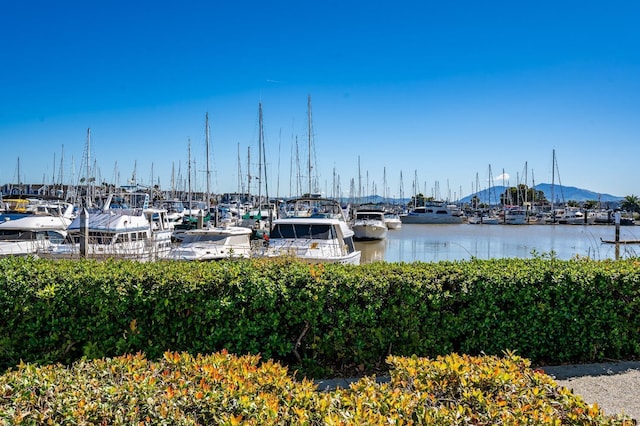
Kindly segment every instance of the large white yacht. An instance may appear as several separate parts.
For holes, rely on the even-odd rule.
[[[68,228],[68,234],[63,243],[50,245],[47,249],[37,251],[39,255],[46,258],[77,258],[81,257],[103,259],[112,258],[148,261],[166,258],[171,247],[171,238],[173,230],[165,209],[153,208],[149,206],[149,195],[145,193],[127,193],[118,195],[110,194],[101,210],[86,212],[86,210],[75,218]]]
[[[0,222],[0,257],[7,256],[18,256],[35,255],[37,251],[48,247],[53,243],[59,243],[65,238],[68,228],[72,221],[74,208],[72,204],[60,201],[50,201],[40,200],[36,202],[31,200],[29,212],[13,217],[7,216],[4,221]]]
[[[463,222],[465,216],[463,211],[453,204],[447,204],[443,202],[431,202],[424,206],[417,207],[411,210],[406,214],[399,215],[403,224],[458,224]]]

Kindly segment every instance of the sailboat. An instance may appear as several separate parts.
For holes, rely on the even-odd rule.
[[[232,226],[227,220],[218,225],[217,216],[216,220],[199,223],[197,227],[180,232],[179,239],[180,243],[172,248],[168,255],[169,259],[193,261],[206,261],[236,258],[246,258],[250,257],[251,247],[250,238],[252,231],[246,227]],[[206,118],[206,153],[207,159],[205,208],[209,217],[211,209],[209,154],[210,146],[208,112]]]
[[[263,113],[261,101],[259,104],[259,139],[258,143],[259,153],[258,168],[259,166],[258,177],[258,195],[256,205],[248,210],[241,218],[240,226],[250,228],[254,231],[254,238],[262,239],[268,236],[271,226],[272,221],[277,215],[276,207],[269,202],[267,181],[266,158],[264,146]],[[262,191],[262,184],[263,180],[265,187],[265,200],[263,200]]]
[[[329,263],[360,264],[361,252],[355,248],[354,239],[354,232],[349,225],[345,211],[336,199],[323,198],[318,194],[312,192],[311,161],[311,154],[309,154],[309,192],[303,196],[286,200],[281,209],[281,217],[274,220],[267,244],[254,254],[259,257],[293,256],[307,263]],[[309,117],[309,143],[311,148],[312,135],[310,101],[310,95],[308,99]]]

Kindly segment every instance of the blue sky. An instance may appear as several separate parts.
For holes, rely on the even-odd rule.
[[[2,151],[0,183],[15,182],[19,168],[22,182],[74,182],[80,178],[87,132],[91,128],[91,163],[99,180],[126,184],[135,171],[138,182],[170,188],[172,175],[184,185],[188,172],[188,143],[190,139],[194,187],[205,188],[205,113],[210,115],[211,187],[214,192],[234,192],[245,186],[249,161],[252,175],[258,174],[258,104],[262,101],[268,195],[296,195],[299,167],[303,191],[307,192],[307,97],[311,95],[313,132],[313,164],[321,192],[348,196],[351,188],[393,196],[413,194],[416,176],[420,192],[452,200],[487,187],[489,181],[502,185],[502,172],[510,175],[506,183],[551,183],[553,150],[558,161],[555,182],[619,196],[640,194],[638,163],[640,156],[640,3],[633,1],[591,2],[435,1],[295,1],[90,2],[1,1],[0,7],[0,144]]]

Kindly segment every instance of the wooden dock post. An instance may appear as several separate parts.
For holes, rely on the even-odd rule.
[[[84,206],[80,214],[80,255],[83,259],[87,257],[89,234],[88,236],[89,214],[87,210]]]

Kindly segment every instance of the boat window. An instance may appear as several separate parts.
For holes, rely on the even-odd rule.
[[[213,234],[185,234],[182,243],[208,242],[215,243],[223,242],[228,236],[220,234],[219,235]]]
[[[382,215],[373,213],[365,214],[361,213],[356,216],[360,219],[373,220],[381,220],[381,216]]]
[[[89,232],[89,239],[92,243],[99,244],[110,244],[112,241],[112,234],[99,232]]]
[[[51,242],[55,244],[59,244],[63,242],[65,238],[64,235],[59,232],[55,231],[47,231],[47,237]]]
[[[329,239],[333,238],[332,228],[331,225],[325,224],[277,224],[273,231],[271,232],[275,238],[288,238],[290,239],[295,238],[318,239]]]
[[[28,241],[38,239],[39,233],[35,231],[13,230],[2,230],[0,233],[0,240],[15,241]]]

